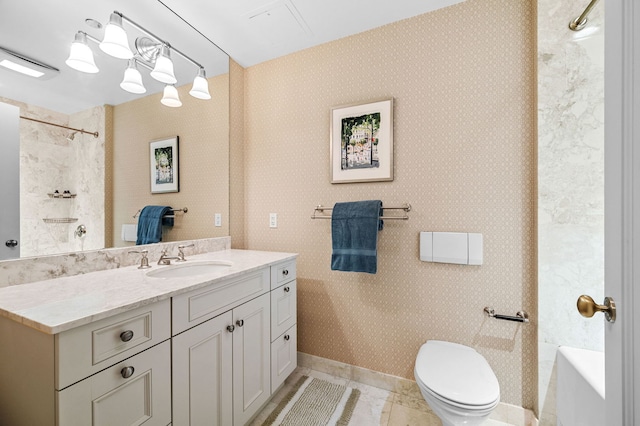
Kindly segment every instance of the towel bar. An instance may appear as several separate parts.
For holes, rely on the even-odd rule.
[[[172,209],[172,212],[181,212],[186,213],[188,212],[188,208],[186,207],[185,207],[181,209]],[[134,219],[137,218],[140,213],[142,209],[139,209],[133,217]],[[166,215],[162,217],[166,218],[175,218],[175,214],[173,215]]]
[[[387,220],[407,220],[410,218],[406,213],[411,211],[411,205],[407,203],[401,206],[397,207],[382,207],[383,210],[403,210],[405,213],[403,216],[381,216],[380,219]],[[317,212],[323,212],[326,210],[332,210],[332,207],[326,207],[318,204],[314,210],[314,212],[311,216],[312,219],[330,219],[331,215],[322,214],[318,215]]]

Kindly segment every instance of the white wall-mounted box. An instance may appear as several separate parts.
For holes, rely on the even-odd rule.
[[[420,261],[470,265],[481,265],[483,261],[483,238],[482,234],[476,233],[433,232],[420,232]]]

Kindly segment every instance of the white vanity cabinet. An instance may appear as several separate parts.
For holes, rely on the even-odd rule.
[[[40,332],[6,318],[0,318],[0,392],[0,424],[13,426],[32,425],[45,426],[130,425],[139,424],[165,426],[171,423],[170,397],[170,300],[164,300],[53,335]]]
[[[95,296],[73,297],[71,303],[88,303],[87,315],[76,324],[55,328],[55,323],[43,322],[42,331],[20,324],[19,313],[12,316],[0,315],[0,425],[23,426],[101,426],[105,425],[194,426],[204,425],[245,426],[266,404],[296,366],[297,349],[296,326],[296,272],[294,255],[249,252],[245,255],[232,252],[240,262],[246,258],[270,256],[272,261],[256,261],[223,277],[182,287],[177,281],[163,281],[162,287],[178,286],[170,293],[157,293],[146,303],[135,301],[139,307],[127,310],[116,307],[116,314],[88,322],[102,311],[92,309],[96,300],[103,301],[105,288],[96,286]],[[40,308],[47,317],[59,315],[71,305],[48,303],[44,297]],[[116,293],[112,287],[108,287],[110,294]]]
[[[264,268],[237,279],[231,279],[173,298],[174,332],[178,332],[192,324],[198,324],[173,337],[173,425],[245,425],[271,397],[271,326],[272,318],[270,288],[270,268]]]

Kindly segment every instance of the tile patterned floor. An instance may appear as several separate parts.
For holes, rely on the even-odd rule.
[[[441,422],[431,410],[423,399],[417,399],[346,379],[334,376],[304,367],[298,367],[287,380],[284,385],[271,401],[255,419],[250,426],[260,426],[285,395],[287,395],[292,386],[301,375],[305,375],[325,380],[330,382],[348,386],[359,389],[361,393],[359,400],[351,419],[350,425],[357,426],[440,426]],[[489,419],[484,426],[506,426],[510,423]]]

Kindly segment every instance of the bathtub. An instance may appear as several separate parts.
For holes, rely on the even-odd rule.
[[[583,349],[561,346],[557,353],[557,426],[569,426],[578,425],[585,426],[606,424],[605,419],[605,376],[604,353]]]

